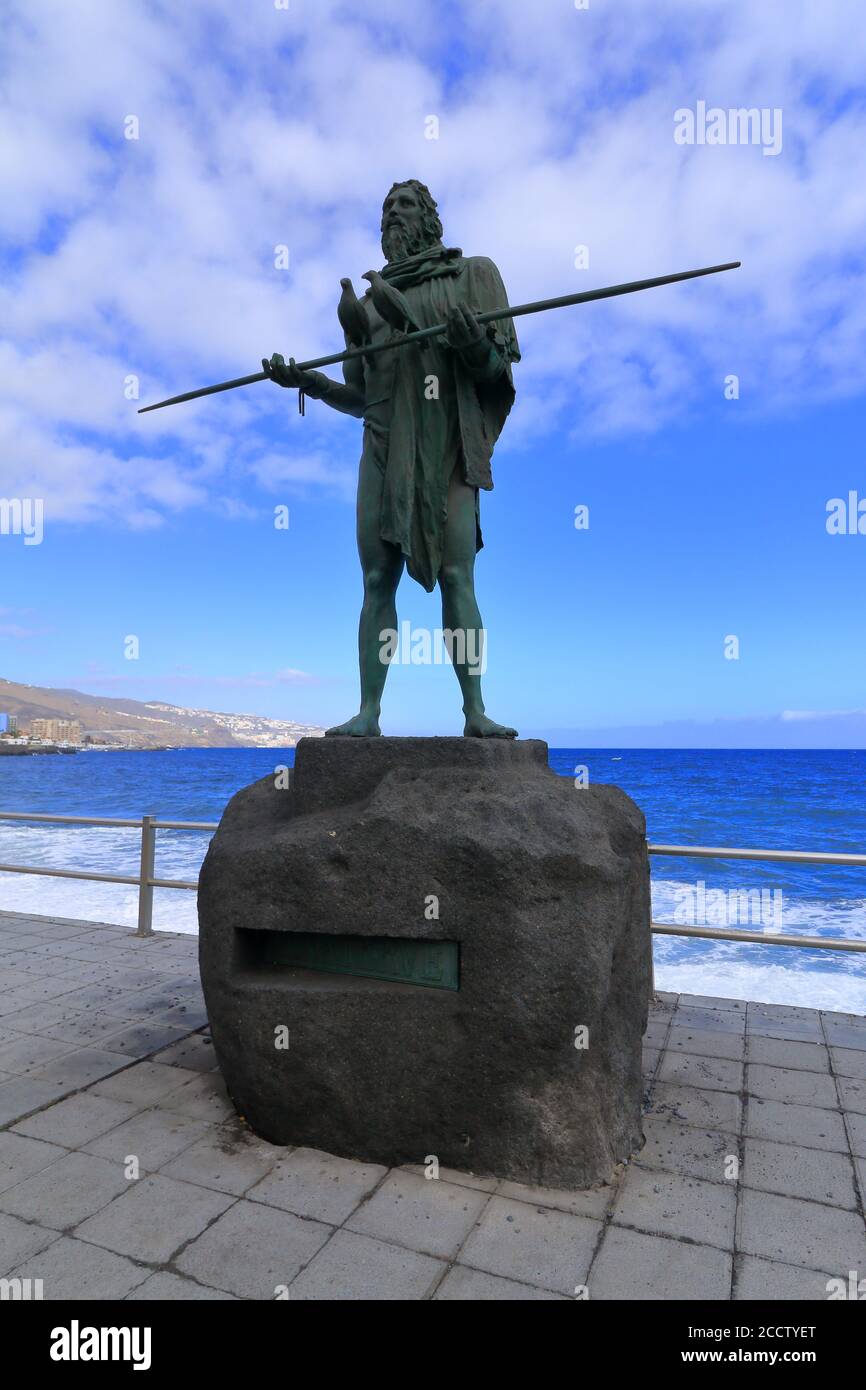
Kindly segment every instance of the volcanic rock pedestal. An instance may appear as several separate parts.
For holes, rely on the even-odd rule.
[[[389,1165],[421,1163],[434,1154],[441,1165],[551,1186],[577,1188],[608,1180],[615,1165],[641,1146],[641,1046],[651,985],[649,878],[643,814],[621,790],[607,785],[579,787],[549,771],[545,743],[457,738],[333,738],[300,741],[291,787],[274,775],[243,789],[229,802],[202,868],[199,891],[201,973],[217,1056],[235,1107],[263,1138]]]

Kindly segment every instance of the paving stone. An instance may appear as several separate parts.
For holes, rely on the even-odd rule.
[[[0,1072],[17,1075],[21,1075],[33,1072],[71,1051],[71,1045],[57,1040],[36,1035],[35,1034],[10,1034],[10,1039],[0,1045]]]
[[[0,1193],[38,1172],[64,1155],[67,1150],[57,1145],[43,1142],[7,1131],[0,1133]]]
[[[196,1074],[194,1079],[158,1102],[176,1112],[217,1124],[236,1114],[220,1073]],[[179,1071],[180,1069],[161,1068],[165,1072]]]
[[[727,1011],[745,1015],[747,1006],[746,1001],[738,999],[726,999],[703,995],[682,994],[668,996],[673,1001],[679,1001],[680,1008],[685,1009],[696,1007],[708,1008],[714,1011]]]
[[[649,1111],[651,1115],[665,1116],[670,1119],[702,1128],[726,1131],[736,1134],[739,1130],[741,1121],[741,1101],[737,1095],[727,1092],[656,1082]]]
[[[167,1068],[148,1061],[130,1067],[98,1083],[91,1088],[91,1093],[134,1104],[139,1108],[148,1108],[164,1101],[189,1081],[197,1078],[198,1073],[181,1067]]]
[[[662,1054],[660,1049],[644,1046],[642,1050],[642,1071],[645,1078],[653,1078],[657,1070],[659,1061]]]
[[[670,1024],[669,1017],[662,1020],[650,1020],[644,1033],[643,1038],[644,1046],[659,1048],[663,1048],[669,1030]]]
[[[849,1150],[841,1116],[829,1110],[811,1106],[767,1100],[751,1097],[749,1104],[744,1133],[751,1137],[845,1153]]]
[[[308,1264],[332,1233],[332,1227],[266,1206],[241,1199],[183,1251],[176,1259],[177,1268],[210,1287],[220,1288],[244,1298],[274,1300],[278,1289],[290,1284],[302,1267]]]
[[[141,1172],[154,1172],[179,1155],[205,1133],[209,1127],[205,1122],[194,1120],[166,1109],[155,1109],[137,1113],[110,1131],[88,1142],[85,1147],[87,1152],[112,1160],[122,1166],[130,1155],[138,1158]]]
[[[387,1169],[377,1165],[368,1165],[337,1157],[309,1148],[298,1148],[285,1157],[280,1157],[270,1172],[247,1193],[248,1198],[333,1225],[341,1225],[385,1175]]]
[[[851,1209],[856,1207],[853,1167],[848,1155],[750,1138],[746,1140],[742,1182],[749,1187]]]
[[[844,1077],[838,1077],[837,1084],[842,1108],[847,1112],[851,1112],[861,1115],[866,1114],[866,1080],[861,1080]]]
[[[67,959],[53,961],[50,967],[52,974],[58,977],[76,981],[79,986],[83,984],[100,984],[110,979],[113,972],[95,965]]]
[[[127,1187],[128,1183],[120,1166],[82,1153],[73,1152],[0,1194],[0,1209],[10,1214],[60,1231],[70,1229],[105,1206]]]
[[[200,1002],[186,1001],[176,1004],[171,1008],[155,1016],[154,1024],[171,1026],[184,1031],[188,1034],[193,1030],[198,1030],[207,1024],[208,1018],[203,1000]]]
[[[822,1016],[827,1039],[832,1046],[854,1050],[866,1051],[866,1019],[859,1016],[824,1013]]]
[[[71,1088],[66,1085],[55,1082],[40,1081],[28,1076],[21,1076],[0,1082],[0,1125],[8,1125],[23,1118],[58,1099]]]
[[[734,1183],[725,1185],[661,1171],[642,1169],[633,1164],[626,1173],[613,1209],[612,1219],[615,1224],[634,1227],[652,1234],[666,1235],[726,1249],[733,1247],[737,1196]]]
[[[124,1027],[124,1021],[105,1013],[86,1012],[55,1004],[42,1004],[32,1006],[7,1017],[10,1025],[22,1032],[47,1036],[56,1040],[79,1046],[98,1041]]]
[[[190,1124],[206,1125],[206,1134],[161,1168],[164,1174],[238,1196],[242,1195],[270,1171],[283,1152],[248,1131],[235,1118],[216,1128],[203,1121],[186,1121]]]
[[[487,1194],[440,1180],[428,1180],[398,1169],[391,1174],[370,1199],[346,1222],[349,1228],[385,1241],[449,1259],[454,1258],[467,1234],[488,1201]]]
[[[14,1132],[60,1145],[68,1149],[76,1149],[120,1124],[136,1112],[136,1107],[127,1103],[108,1099],[88,1091],[68,1097],[18,1123],[14,1128]]]
[[[218,1290],[210,1289],[189,1279],[181,1277],[169,1271],[161,1271],[153,1274],[128,1295],[127,1301],[236,1301],[234,1295]]]
[[[828,1277],[826,1273],[744,1255],[738,1258],[738,1270],[734,1290],[734,1299],[738,1301],[826,1301],[828,1297]]]
[[[635,1156],[633,1161],[643,1168],[658,1169],[676,1173],[684,1177],[695,1177],[706,1181],[727,1182],[726,1170],[731,1171],[731,1158],[738,1158],[738,1141],[734,1134],[684,1125],[667,1117],[647,1116],[644,1120],[645,1145]]]
[[[747,1069],[746,1089],[752,1096],[789,1103],[804,1104],[821,1108],[838,1109],[838,1100],[835,1083],[832,1077],[814,1072],[750,1063]]]
[[[447,1267],[444,1261],[347,1230],[339,1230],[335,1234],[291,1284],[288,1297],[293,1301],[400,1301],[425,1299]]]
[[[487,1176],[482,1176],[446,1167],[439,1167],[439,1180],[454,1183],[459,1186],[466,1186],[480,1191],[493,1192],[499,1185],[499,1179]],[[401,1165],[402,1170],[424,1177],[426,1172],[425,1165],[411,1164]]]
[[[24,983],[15,986],[15,993],[22,1007],[26,1003],[35,1003],[41,1000],[49,1000],[58,999],[62,996],[67,996],[76,988],[75,982],[67,979],[42,975],[28,977]]]
[[[721,1058],[711,1058],[675,1050],[665,1051],[657,1076],[658,1081],[696,1087],[701,1089],[727,1091],[738,1093],[743,1089],[743,1062]]]
[[[125,1065],[125,1061],[113,1053],[93,1048],[86,1048],[71,1051],[31,1073],[38,1080],[61,1083],[77,1088],[82,1088],[118,1070]]]
[[[668,1033],[666,1047],[670,1051],[680,1051],[697,1055],[741,1061],[745,1054],[746,1043],[743,1034],[731,1032],[717,1032],[673,1025]]]
[[[64,1235],[58,1239],[40,1254],[33,1255],[13,1272],[17,1277],[43,1280],[43,1297],[44,1301],[75,1300],[119,1300],[124,1298],[148,1276],[148,1270],[119,1255]]]
[[[830,1275],[846,1278],[848,1270],[866,1270],[866,1239],[862,1218],[857,1214],[834,1207],[788,1197],[760,1192],[744,1187],[741,1192],[738,1219],[738,1248],[744,1252],[811,1269],[825,1270]]]
[[[749,1062],[792,1069],[825,1073],[829,1071],[829,1051],[825,1044],[807,1041],[797,1042],[754,1034],[749,1034],[747,1042],[747,1050]]]
[[[128,1057],[143,1058],[174,1042],[181,1040],[186,1036],[186,1031],[182,1028],[158,1022],[142,1022],[115,1032],[105,1040],[105,1046],[118,1053]]]
[[[102,982],[82,985],[79,981],[70,981],[71,992],[66,995],[66,1002],[72,1007],[86,1013],[92,1010],[98,1012],[110,1007],[110,1011],[114,1016],[122,1019],[129,1016],[128,1011],[120,1007],[120,1002],[127,992],[115,985]]]
[[[37,1254],[57,1239],[57,1231],[45,1229],[40,1226],[22,1221],[13,1216],[0,1212],[0,1277],[7,1277],[15,1267]]]
[[[534,1206],[551,1208],[599,1220],[603,1219],[614,1195],[614,1186],[606,1185],[580,1191],[570,1191],[531,1186],[504,1180],[497,1188],[497,1195],[504,1198],[528,1203]]]
[[[759,1020],[764,1019],[780,1022],[803,1022],[811,1024],[820,1020],[817,1011],[807,1007],[784,1004],[775,1004],[757,1001],[750,1001],[747,1006],[750,1020]]]
[[[590,1301],[629,1300],[680,1300],[686,1303],[729,1300],[731,1284],[731,1255],[725,1251],[703,1245],[691,1245],[680,1241],[610,1225],[607,1230],[588,1282]]]
[[[156,1264],[165,1263],[181,1247],[198,1235],[231,1205],[233,1199],[219,1193],[155,1174],[128,1185],[128,1190],[76,1229],[77,1236],[138,1260]]]
[[[793,1041],[823,1043],[824,1037],[817,1014],[806,1011],[789,1010],[785,1012],[770,1013],[757,1010],[753,1013],[750,1005],[747,1022],[749,1034]]]
[[[680,1005],[675,1012],[672,1025],[679,1029],[707,1031],[715,1033],[729,1033],[739,1036],[744,1036],[746,1024],[745,1014],[736,1011],[709,1007],[692,1008]]]
[[[850,1112],[847,1117],[847,1122],[851,1143],[851,1151],[859,1158],[866,1158],[866,1116]]]
[[[122,1016],[131,1020],[152,1020],[162,1015],[178,1003],[180,997],[177,990],[167,985],[145,987],[122,992],[111,1000],[111,1008],[118,1011]]]
[[[472,1230],[460,1253],[460,1263],[480,1270],[553,1291],[572,1297],[577,1286],[584,1285],[602,1229],[601,1222],[548,1208],[541,1208],[493,1196],[480,1220]]]
[[[434,1294],[432,1301],[568,1301],[564,1295],[459,1265],[452,1267]]]
[[[866,1079],[866,1054],[862,1050],[836,1047],[830,1047],[833,1068],[837,1075],[861,1079]]]
[[[157,1063],[174,1066],[179,1065],[195,1071],[204,1072],[216,1069],[217,1061],[214,1047],[210,1039],[196,1033],[171,1045],[153,1056],[152,1060]]]

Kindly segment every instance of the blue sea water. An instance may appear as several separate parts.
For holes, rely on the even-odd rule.
[[[550,766],[560,775],[573,778],[584,767],[591,782],[616,783],[631,795],[646,814],[649,842],[866,853],[866,751],[551,749]],[[293,760],[293,752],[268,749],[196,749],[0,758],[0,810],[133,818],[147,811],[164,819],[216,821],[235,790]],[[719,925],[790,934],[866,939],[866,868],[652,857],[653,914],[656,921]],[[724,943],[657,935],[654,944],[658,988],[866,1013],[866,958],[858,954],[750,943]],[[137,874],[140,837],[135,829],[33,825],[0,821],[0,862]],[[0,873],[0,909],[132,924],[137,920],[137,890],[132,887]],[[157,876],[195,880],[209,835],[163,830],[158,835]],[[196,931],[194,892],[156,890],[154,921],[159,930]]]

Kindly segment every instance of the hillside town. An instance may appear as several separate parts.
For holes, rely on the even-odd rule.
[[[321,727],[287,720],[249,714],[241,715],[178,707],[159,702],[114,701],[73,692],[19,686],[0,680],[0,754],[160,749],[188,747],[246,747],[291,748],[304,736],[318,737],[325,732]]]

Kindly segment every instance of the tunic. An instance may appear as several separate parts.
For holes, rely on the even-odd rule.
[[[449,484],[456,467],[466,485],[477,489],[492,490],[491,455],[515,397],[510,365],[521,357],[511,318],[486,325],[488,346],[494,348],[506,366],[494,382],[481,380],[486,369],[472,370],[441,336],[389,352],[375,354],[364,366],[365,392],[363,462],[371,462],[383,475],[380,535],[402,550],[409,574],[430,592],[441,568]],[[418,328],[445,322],[451,308],[462,301],[477,313],[508,305],[507,294],[496,266],[487,257],[464,258],[460,251],[439,246],[386,266],[381,275],[404,294]],[[390,336],[393,329],[378,316],[369,293],[363,297],[374,344]],[[482,545],[480,527],[477,523],[477,549]]]

